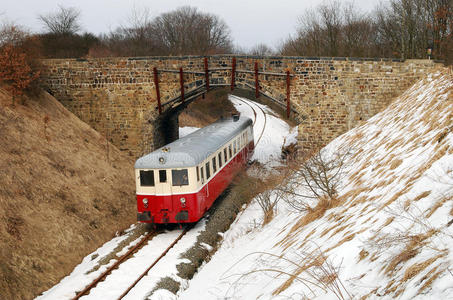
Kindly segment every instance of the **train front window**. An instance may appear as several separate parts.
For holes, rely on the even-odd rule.
[[[159,181],[160,183],[164,183],[167,182],[167,174],[166,170],[159,170]]]
[[[154,178],[154,173],[151,169],[150,171],[140,170],[140,185],[143,186],[153,186],[155,185]]]
[[[188,171],[187,169],[184,169],[180,170],[172,170],[172,185],[175,186],[180,186],[187,185],[189,184],[188,177]]]

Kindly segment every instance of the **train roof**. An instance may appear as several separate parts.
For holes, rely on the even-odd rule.
[[[135,164],[135,169],[159,169],[176,168],[193,167],[198,165],[242,131],[246,129],[248,126],[252,126],[252,121],[250,118],[241,116],[236,122],[233,118],[221,119],[207,126],[164,146],[138,159]]]

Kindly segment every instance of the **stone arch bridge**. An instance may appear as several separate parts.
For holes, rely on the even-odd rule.
[[[319,147],[385,108],[391,100],[428,72],[435,69],[439,65],[430,60],[409,60],[299,57],[270,57],[217,55],[211,56],[156,57],[76,59],[59,59],[43,60],[47,67],[43,77],[49,92],[78,117],[109,138],[117,147],[135,157],[159,147],[177,137],[177,113],[188,103],[209,90],[217,87],[238,88],[254,91],[256,96],[266,97],[284,108],[291,117],[299,123],[299,148],[308,151]]]

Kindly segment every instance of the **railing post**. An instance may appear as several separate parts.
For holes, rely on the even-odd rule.
[[[259,98],[259,89],[258,72],[258,62],[255,62],[254,68],[255,70],[255,97],[258,98]]]
[[[231,89],[233,92],[235,85],[235,81],[236,65],[236,59],[234,56],[232,59],[232,66],[231,83]]]
[[[156,67],[153,68],[154,78],[154,82],[156,91],[156,95],[157,99],[158,107],[159,114],[163,113],[162,112],[161,101],[160,96],[159,83],[158,72]]]
[[[184,84],[183,69],[181,66],[179,70],[180,77],[180,81],[181,95],[181,99],[183,103],[184,101]]]
[[[288,69],[286,72],[286,91],[287,109],[287,118],[291,117],[290,116],[290,73]]]
[[[209,77],[208,60],[206,56],[204,59],[205,78],[206,83],[206,87],[208,93],[209,91]]]

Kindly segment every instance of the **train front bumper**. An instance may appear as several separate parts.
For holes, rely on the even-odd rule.
[[[142,213],[137,213],[137,221],[144,222],[148,221],[148,222],[152,220],[151,216],[150,211],[146,211]]]

